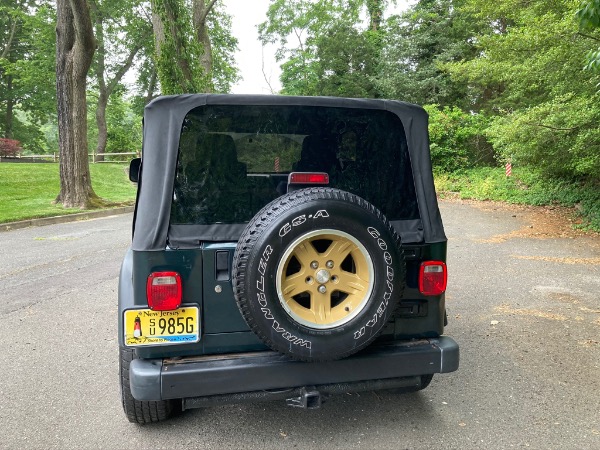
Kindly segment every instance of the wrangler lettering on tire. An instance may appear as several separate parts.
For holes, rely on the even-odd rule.
[[[362,349],[376,338],[390,318],[403,291],[405,279],[405,266],[399,238],[383,215],[374,206],[357,196],[344,191],[328,188],[311,188],[290,193],[274,201],[261,210],[247,226],[238,243],[234,257],[232,278],[236,300],[241,313],[252,330],[271,348],[299,360],[310,361],[325,361],[346,357]]]

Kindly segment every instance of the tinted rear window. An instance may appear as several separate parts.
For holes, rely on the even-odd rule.
[[[400,119],[389,111],[329,107],[209,105],[194,109],[187,115],[182,128],[171,216],[171,224],[246,223],[266,204],[287,191],[287,176],[291,171],[304,172],[327,172],[330,176],[330,186],[351,192],[371,202],[391,220],[419,218],[412,174],[404,130]]]

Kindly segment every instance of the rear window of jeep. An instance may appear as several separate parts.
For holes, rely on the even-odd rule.
[[[372,203],[391,220],[419,219],[413,178],[404,130],[400,119],[393,113],[381,110],[302,106],[238,105],[207,105],[193,110],[186,116],[181,133],[171,214],[171,224],[247,223],[263,206],[287,192],[287,181],[289,172],[327,172],[330,177],[329,186],[353,193]]]

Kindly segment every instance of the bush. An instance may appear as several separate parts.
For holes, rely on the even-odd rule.
[[[19,155],[22,151],[21,143],[17,140],[2,138],[0,138],[0,157],[15,157]]]
[[[568,94],[530,108],[495,118],[486,133],[492,143],[504,160],[512,159],[513,163],[534,168],[539,172],[553,178],[566,178],[579,179],[583,178],[600,179],[600,119],[599,94],[592,98]]]
[[[492,200],[518,204],[545,205],[559,204],[565,206],[576,206],[583,217],[588,227],[596,231],[600,231],[600,187],[597,180],[590,179],[575,181],[568,179],[550,178],[543,172],[539,170],[525,167],[513,167],[513,176],[509,178],[505,176],[504,168],[479,168],[466,170],[460,173],[440,174],[436,175],[436,189],[442,196],[448,193],[459,193],[460,197],[481,200]]]
[[[453,172],[465,168],[489,165],[495,162],[493,149],[484,136],[484,131],[487,125],[488,121],[485,117],[479,114],[469,114],[456,107],[445,107],[440,109],[438,105],[426,105],[425,108],[429,115],[429,132],[432,163],[436,172]]]

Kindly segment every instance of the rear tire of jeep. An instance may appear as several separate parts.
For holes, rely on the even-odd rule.
[[[327,361],[346,357],[366,347],[380,334],[389,320],[404,289],[405,277],[405,266],[399,238],[383,214],[368,202],[350,193],[330,188],[310,188],[290,193],[272,202],[260,211],[247,226],[238,243],[234,257],[232,279],[237,304],[248,325],[256,335],[272,349],[302,361]]]
[[[129,371],[130,362],[136,359],[135,352],[131,349],[119,348],[120,358],[120,369],[121,389],[122,403],[125,414],[131,423],[144,424],[153,423],[163,421],[173,416],[178,410],[176,402],[171,400],[155,401],[138,401],[132,396],[130,388]]]

